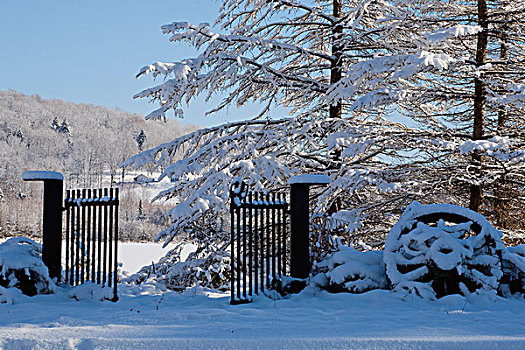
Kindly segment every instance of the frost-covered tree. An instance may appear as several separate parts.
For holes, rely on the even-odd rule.
[[[181,105],[189,102],[199,94],[205,93],[208,98],[218,93],[226,96],[220,104],[208,113],[213,113],[231,104],[242,105],[252,100],[267,103],[261,114],[267,113],[273,102],[292,109],[290,114],[340,118],[357,109],[388,105],[406,94],[409,85],[396,87],[420,72],[447,67],[449,57],[425,51],[425,33],[421,33],[421,25],[413,25],[414,17],[419,10],[412,7],[410,2],[400,4],[388,1],[338,0],[323,1],[315,0],[290,1],[286,0],[263,1],[259,0],[225,0],[215,26],[219,28],[216,32],[206,23],[195,25],[185,22],[177,22],[161,27],[173,42],[188,42],[202,52],[199,56],[176,62],[157,62],[141,69],[138,76],[150,74],[168,78],[161,84],[143,91],[134,97],[146,97],[159,102],[161,107],[149,114],[147,118],[162,118],[170,109],[178,116],[182,116]],[[457,33],[445,33],[444,38],[475,33],[474,29],[461,25]]]
[[[477,44],[487,32],[483,16],[477,18],[477,2],[419,0],[415,1],[323,0],[225,0],[215,26],[178,22],[161,26],[172,42],[186,42],[202,52],[195,57],[175,62],[156,62],[141,69],[138,76],[164,77],[163,82],[136,95],[159,102],[160,107],[146,117],[152,119],[164,118],[170,110],[182,117],[182,106],[202,94],[209,98],[219,93],[224,99],[210,114],[231,105],[241,106],[251,101],[263,102],[265,106],[258,117],[246,121],[200,130],[132,157],[124,164],[138,166],[154,163],[164,168],[163,176],[181,179],[157,197],[177,197],[180,203],[169,212],[174,224],[159,235],[172,239],[208,212],[225,212],[229,185],[233,177],[240,176],[257,189],[283,188],[289,175],[307,172],[324,173],[331,176],[332,185],[315,193],[316,212],[330,214],[329,229],[356,233],[352,238],[370,237],[380,242],[399,213],[399,207],[414,199],[465,204],[474,187],[488,180],[475,157],[492,158],[517,174],[523,169],[522,137],[473,135],[478,107],[475,92],[486,66],[476,60]],[[515,111],[521,111],[520,87],[515,78],[506,89],[507,96],[513,99]],[[290,108],[292,118],[264,119],[273,104]],[[491,91],[483,98],[503,101],[504,96]],[[519,131],[520,114],[506,123]],[[405,123],[396,122],[401,114],[413,119]],[[521,38],[521,28],[515,27],[511,31]],[[495,86],[505,83],[504,75]],[[501,102],[495,110],[502,114]]]
[[[146,139],[146,135],[143,129],[141,129],[141,130],[137,136],[136,136],[135,140],[137,144],[139,150],[142,151],[143,149],[144,143]]]
[[[456,133],[466,133],[463,137],[472,147],[463,148],[468,157],[459,159],[458,170],[464,173],[462,180],[469,185],[469,208],[490,215],[495,212],[495,219],[500,227],[508,226],[510,218],[523,210],[510,210],[523,202],[524,167],[523,152],[525,129],[524,93],[525,69],[522,53],[525,48],[525,32],[522,19],[525,9],[524,2],[479,0],[463,1],[450,0],[446,1],[416,1],[412,3],[420,9],[415,12],[414,24],[418,22],[425,26],[427,50],[447,57],[448,69],[425,72],[413,87],[415,98],[399,103],[407,115],[431,126],[435,130],[451,130]],[[505,212],[516,213],[502,218]],[[458,35],[466,31],[471,35]]]
[[[9,90],[0,92],[0,193],[4,194],[0,201],[0,237],[32,233],[38,234],[41,227],[41,213],[33,208],[40,206],[42,186],[22,181],[21,174],[24,170],[37,169],[52,169],[63,173],[69,188],[81,188],[91,185],[106,186],[112,183],[120,162],[135,153],[137,149],[136,136],[142,128],[148,136],[145,145],[149,142],[156,144],[170,140],[195,128],[191,126],[184,126],[178,121],[169,121],[165,123],[147,122],[139,115],[92,105],[68,103],[61,100],[47,100],[35,95],[29,96]],[[126,229],[126,239],[136,238],[132,219],[127,227],[121,225],[122,230]],[[160,207],[156,205],[144,205],[144,213],[149,217]],[[135,217],[138,198],[132,197],[125,199],[133,202],[133,218]],[[160,230],[160,224],[154,224],[154,230]]]

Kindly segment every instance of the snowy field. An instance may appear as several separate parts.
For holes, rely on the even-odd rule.
[[[124,243],[119,243],[118,261],[122,263],[121,270],[130,273],[136,273],[142,266],[149,265],[153,262],[155,263],[173,247],[169,246],[163,249],[162,244],[146,243],[140,243],[126,242]]]
[[[458,296],[450,296],[435,302],[421,301],[403,301],[399,296],[387,291],[375,291],[359,295],[304,292],[286,299],[274,300],[258,296],[252,304],[230,306],[228,295],[209,292],[198,289],[189,290],[182,295],[171,292],[163,293],[150,287],[130,287],[120,286],[120,302],[76,301],[62,294],[26,298],[11,306],[0,304],[0,349],[185,349],[189,348],[212,349],[313,349],[521,349],[525,348],[525,302],[521,300],[491,300],[483,297],[466,299]]]
[[[378,290],[362,294],[331,294],[310,289],[298,295],[276,300],[260,296],[251,304],[233,306],[229,304],[229,293],[222,294],[197,288],[190,289],[183,294],[163,291],[147,284],[139,286],[119,285],[119,302],[99,301],[91,297],[78,301],[69,297],[67,291],[59,290],[57,294],[32,297],[17,296],[13,305],[0,304],[0,349],[218,349],[479,349],[525,349],[525,301],[517,299],[451,296],[432,302],[415,299],[406,300],[398,293]],[[165,252],[160,245],[151,244],[121,243],[119,260],[123,262],[123,270],[134,272],[143,265],[156,261]],[[83,286],[85,292],[90,292],[90,286]]]
[[[162,244],[152,243],[120,242],[119,241],[118,252],[118,260],[121,265],[120,270],[124,272],[126,275],[135,273],[139,271],[141,267],[155,263],[169,251],[175,247],[171,244],[164,248],[162,248]],[[188,244],[181,252],[181,258],[183,262],[192,251],[196,248],[192,244]],[[66,243],[63,240],[62,245],[62,251],[65,252]],[[63,255],[62,260],[63,265],[65,265],[65,258]]]

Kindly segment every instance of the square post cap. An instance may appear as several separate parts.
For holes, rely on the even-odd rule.
[[[54,180],[63,181],[64,178],[62,174],[58,172],[54,171],[38,171],[32,170],[34,171],[26,171],[22,173],[22,180],[27,181],[39,181]]]
[[[289,178],[288,183],[290,185],[296,184],[319,185],[326,185],[330,184],[331,180],[329,176],[328,175],[316,174],[303,174],[301,175],[296,175]]]

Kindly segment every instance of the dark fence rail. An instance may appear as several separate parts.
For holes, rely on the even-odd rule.
[[[74,286],[89,281],[109,287],[113,287],[114,301],[118,300],[117,291],[117,278],[118,228],[118,216],[119,194],[118,189],[106,189],[68,190],[65,201],[66,219],[66,238],[65,271],[64,282]]]
[[[231,202],[230,206],[231,222],[231,304],[236,304],[250,302],[252,296],[265,289],[276,287],[286,273],[287,267],[288,236],[287,231],[287,211],[288,205],[285,195],[281,193],[264,194],[247,190],[246,185],[242,182],[234,182],[230,192]]]

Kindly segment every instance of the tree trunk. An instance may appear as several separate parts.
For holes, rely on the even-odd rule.
[[[474,112],[473,135],[473,140],[479,140],[484,137],[485,122],[486,87],[482,75],[474,80],[475,89],[474,96]],[[487,0],[478,0],[478,23],[483,29],[477,36],[476,66],[479,67],[485,64],[486,60],[488,41],[488,25],[487,21],[488,17]],[[483,194],[483,188],[481,183],[471,184],[470,191],[470,198],[469,209],[478,212],[482,210]],[[483,159],[480,154],[472,154],[472,163],[475,169],[477,169],[476,174],[480,182],[482,174],[482,165]]]
[[[338,22],[332,30],[332,54],[333,58],[331,62],[330,79],[330,83],[334,84],[341,80],[342,76],[342,49],[341,45],[343,32],[343,28]],[[332,119],[340,119],[342,116],[342,105],[340,101],[338,103],[329,107],[329,117]],[[342,0],[333,0],[333,17],[338,18],[342,18]],[[331,205],[328,210],[329,215],[334,213],[341,209],[342,205],[342,197],[338,196]],[[336,149],[334,156],[334,161],[337,162],[341,160],[341,149]]]
[[[342,49],[341,44],[342,40],[343,28],[338,22],[332,30],[332,53],[333,59],[331,62],[330,79],[330,83],[334,84],[341,80],[342,76]],[[342,118],[342,105],[340,101],[336,104],[330,106],[330,118]],[[333,0],[333,17],[338,18],[338,19],[342,17],[342,0]]]
[[[507,28],[503,25],[503,29],[504,33],[502,35],[501,39],[502,41],[500,45],[500,57],[501,61],[505,61],[507,58],[507,54],[508,50],[507,47],[507,43],[508,37],[505,32]],[[500,109],[498,112],[498,134],[499,134],[503,133],[506,125],[506,112],[504,107],[500,107]],[[506,64],[505,67],[507,66]]]
[[[505,175],[501,175],[503,176],[497,180],[495,184],[494,195],[494,211],[497,227],[500,228],[507,229],[508,227],[507,221],[508,215],[508,206],[505,198],[507,194],[505,190]],[[501,135],[505,132],[507,115],[504,107],[500,107],[498,112],[497,133]],[[507,42],[508,38],[506,34],[504,33],[501,38],[502,41],[500,45],[500,57],[501,61],[505,61],[507,58]],[[506,26],[503,26],[503,31],[507,30]]]

